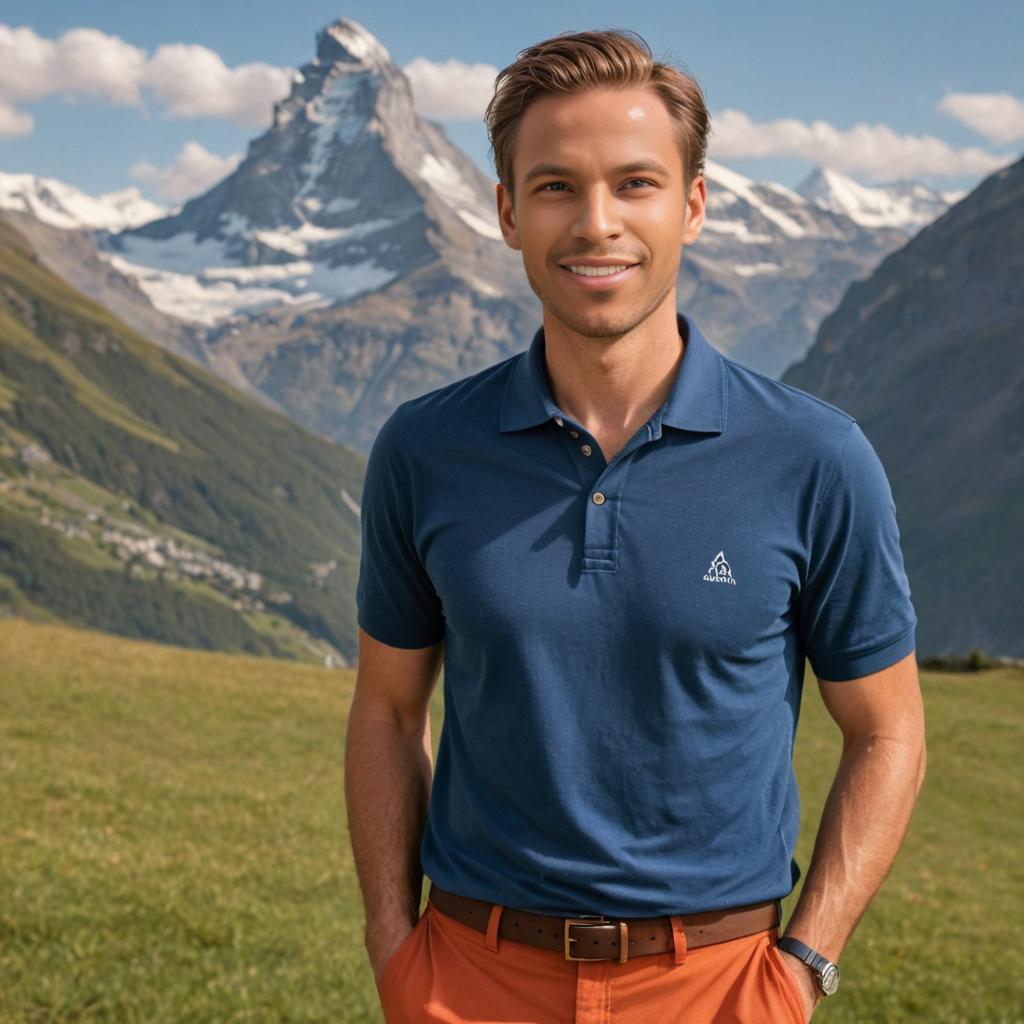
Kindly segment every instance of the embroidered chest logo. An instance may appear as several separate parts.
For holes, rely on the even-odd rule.
[[[713,559],[708,571],[703,577],[704,581],[736,585],[736,581],[733,576],[731,568],[724,556],[724,552],[720,551]]]

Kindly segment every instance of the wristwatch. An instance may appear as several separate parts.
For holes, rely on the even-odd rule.
[[[792,937],[784,936],[778,938],[776,943],[777,947],[796,956],[811,968],[815,975],[820,989],[825,996],[833,995],[838,988],[839,980],[839,970],[838,965],[832,962],[818,952]]]

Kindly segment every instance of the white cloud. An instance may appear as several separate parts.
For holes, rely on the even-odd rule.
[[[295,71],[258,62],[228,68],[214,51],[202,46],[178,44],[160,46],[153,55],[116,37],[91,28],[72,28],[55,40],[43,38],[27,27],[13,27],[0,23],[0,137],[29,134],[32,129],[32,118],[14,107],[56,94],[72,102],[82,98],[93,98],[124,106],[142,106],[144,89],[169,116],[184,118],[215,116],[247,127],[266,127],[271,123],[273,102],[288,94]]]
[[[201,45],[172,44],[160,46],[146,66],[142,81],[166,107],[169,113],[179,118],[214,117],[253,127],[261,127],[270,124],[273,103],[289,94],[295,71],[257,62],[228,68],[217,53]]]
[[[40,37],[29,27],[12,28],[0,23],[0,100],[8,102],[30,102],[56,93],[98,98],[120,105],[133,105],[139,102],[139,79],[146,60],[145,52],[116,37],[88,28],[70,29],[55,41]]]
[[[238,153],[225,157],[220,157],[207,150],[199,143],[192,141],[185,144],[168,167],[159,167],[147,161],[139,161],[128,170],[132,177],[155,188],[164,197],[173,201],[182,201],[204,191],[232,172],[242,160],[244,154]]]
[[[7,103],[0,101],[0,139],[27,135],[31,134],[33,127],[33,120],[30,115],[17,111]]]
[[[1008,93],[949,93],[937,104],[936,109],[953,117],[977,133],[998,144],[1008,144],[1024,138],[1024,101]]]
[[[452,58],[441,64],[418,56],[401,69],[410,81],[417,111],[424,116],[445,119],[482,119],[486,107],[492,96],[498,69],[492,65],[481,63],[467,64]]]
[[[983,175],[1005,165],[1012,157],[995,155],[976,147],[956,149],[934,136],[900,134],[883,124],[858,124],[848,129],[840,129],[824,121],[806,122],[789,118],[757,123],[741,111],[729,108],[712,115],[712,129],[708,149],[715,160],[725,162],[731,159],[771,156],[796,156],[819,165],[881,181],[924,175]]]

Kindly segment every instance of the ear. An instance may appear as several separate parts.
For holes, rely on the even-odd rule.
[[[703,175],[698,175],[693,181],[688,199],[681,244],[685,246],[693,244],[699,235],[704,224],[707,198],[706,182]]]
[[[506,243],[512,249],[521,250],[521,243],[516,225],[514,205],[508,192],[499,181],[495,186],[499,226]]]

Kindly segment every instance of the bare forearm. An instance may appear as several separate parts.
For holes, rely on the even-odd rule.
[[[824,810],[802,893],[785,931],[834,961],[838,961],[855,927],[886,876],[905,837],[923,777],[925,755],[923,737],[869,735],[845,746]]]
[[[419,853],[428,808],[432,771],[429,718],[417,732],[405,731],[395,720],[352,706],[348,724],[345,755],[345,793],[349,830],[357,874],[364,902],[367,936],[373,931],[384,936],[406,932],[417,922],[423,877]]]

